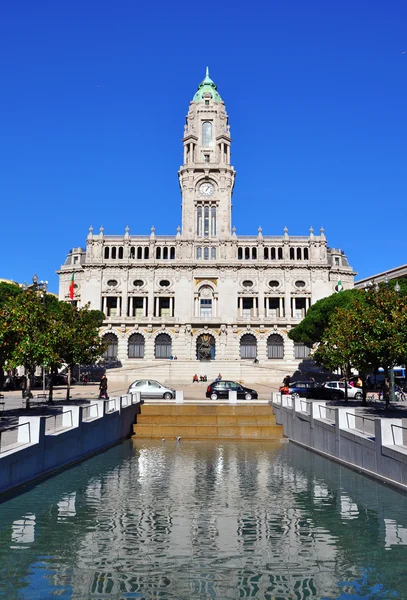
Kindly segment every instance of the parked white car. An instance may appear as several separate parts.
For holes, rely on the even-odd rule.
[[[154,380],[137,380],[131,384],[128,390],[128,393],[139,391],[141,392],[141,398],[159,398],[170,399],[175,398],[176,393],[174,389],[169,388]]]
[[[362,399],[363,395],[361,388],[350,386],[348,383],[347,386],[348,398],[356,399],[358,400]],[[330,381],[324,383],[323,386],[332,389],[339,389],[345,392],[345,382],[341,381]]]

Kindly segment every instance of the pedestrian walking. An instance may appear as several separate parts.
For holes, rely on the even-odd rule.
[[[102,376],[99,387],[99,399],[108,399],[107,389],[108,385],[108,381],[106,375],[102,375]]]

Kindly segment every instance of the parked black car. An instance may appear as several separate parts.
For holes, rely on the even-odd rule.
[[[220,399],[227,399],[228,397],[229,391],[237,391],[237,399],[244,399],[249,400],[258,398],[258,394],[257,391],[246,387],[237,382],[221,380],[222,381],[216,381],[210,384],[207,388],[206,397],[213,400]]]
[[[298,382],[291,382],[287,392],[287,388],[282,389],[280,393],[304,398],[308,398],[326,400],[340,400],[345,398],[345,394],[343,390],[339,389],[334,389],[325,387],[318,383],[309,381],[296,381]]]

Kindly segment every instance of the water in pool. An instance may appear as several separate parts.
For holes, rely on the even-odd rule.
[[[292,444],[130,440],[37,485],[0,505],[0,598],[29,600],[44,598],[142,600],[238,599],[293,600],[311,599],[368,600],[407,599],[407,496]]]

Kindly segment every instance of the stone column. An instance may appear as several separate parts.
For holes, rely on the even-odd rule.
[[[146,317],[147,315],[147,298],[145,295],[143,298],[143,316]]]
[[[169,311],[170,315],[168,316],[172,317],[174,316],[173,312],[174,304],[174,300],[173,296],[170,296],[169,301]]]
[[[281,296],[279,299],[279,314],[280,318],[284,317],[285,316],[284,307],[284,300]]]
[[[158,317],[159,315],[159,297],[156,297],[155,300],[155,316]]]

